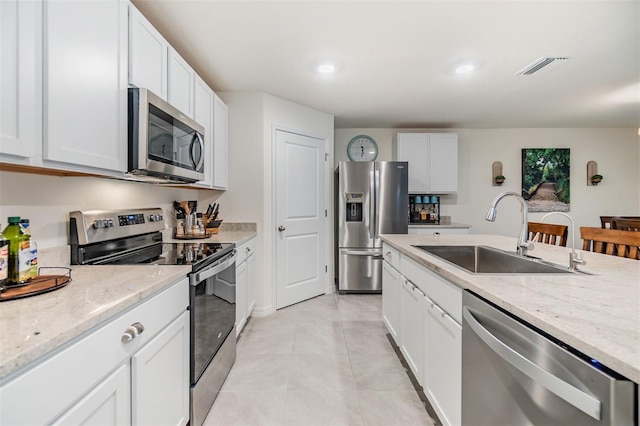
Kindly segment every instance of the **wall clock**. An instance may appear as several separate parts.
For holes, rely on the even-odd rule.
[[[352,161],[373,161],[377,158],[378,152],[378,146],[374,139],[366,135],[358,135],[350,140],[347,146],[347,152],[348,158]]]

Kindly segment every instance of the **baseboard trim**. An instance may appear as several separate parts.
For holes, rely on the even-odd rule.
[[[276,311],[271,304],[267,306],[261,307],[254,307],[252,314],[252,316],[257,317],[264,317],[274,313]]]

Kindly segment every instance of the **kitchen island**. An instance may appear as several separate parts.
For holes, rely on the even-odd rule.
[[[410,259],[436,273],[462,289],[469,289],[511,313],[625,376],[636,383],[640,382],[640,261],[582,251],[582,256],[588,263],[579,269],[592,274],[501,275],[471,274],[417,248],[413,245],[484,245],[514,252],[516,247],[516,238],[492,235],[388,235],[381,235],[382,240]],[[568,265],[570,249],[538,243],[529,254],[559,265]]]

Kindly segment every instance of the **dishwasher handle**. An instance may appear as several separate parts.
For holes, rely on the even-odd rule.
[[[479,323],[468,308],[469,307],[463,306],[463,316],[474,333],[491,349],[499,356],[521,372],[559,397],[591,417],[597,420],[601,420],[601,401],[584,392],[545,370],[522,355],[507,345],[495,336]]]

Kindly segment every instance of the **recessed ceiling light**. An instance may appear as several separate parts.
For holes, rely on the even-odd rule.
[[[456,74],[463,74],[471,72],[474,68],[474,65],[472,64],[465,64],[458,66],[455,70]]]
[[[328,63],[322,64],[317,67],[318,72],[323,74],[327,74],[335,72],[336,68],[337,67],[333,64]]]

